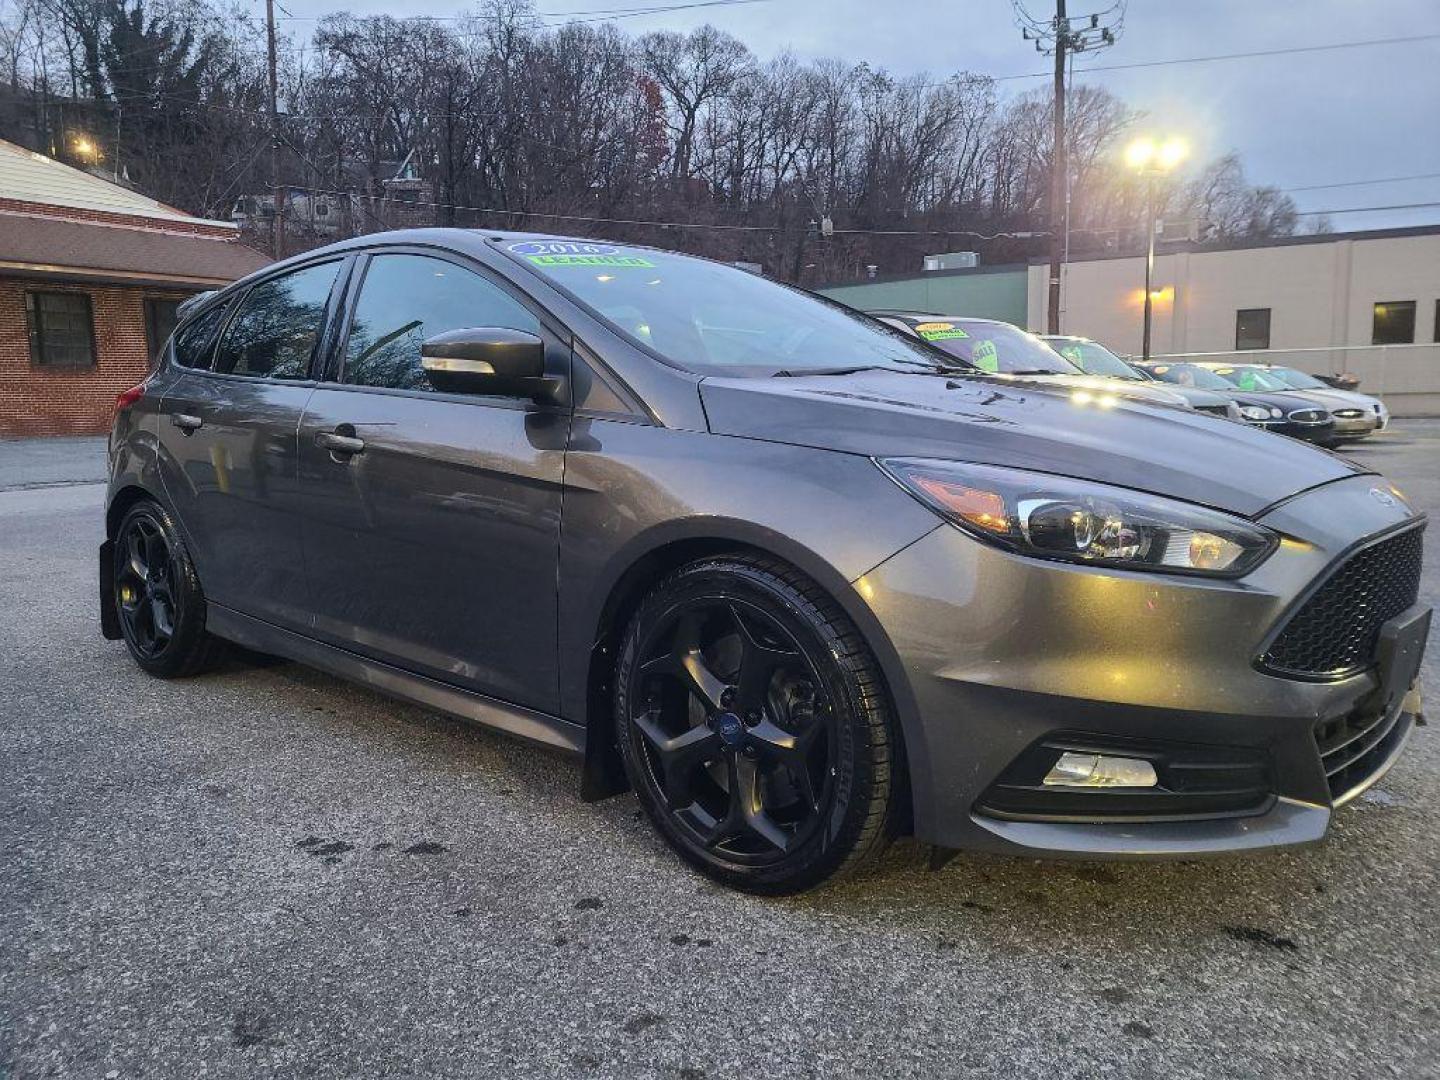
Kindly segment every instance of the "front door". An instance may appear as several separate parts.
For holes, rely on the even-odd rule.
[[[160,424],[162,480],[209,600],[281,625],[302,629],[308,625],[298,512],[297,428],[314,386],[310,368],[343,260],[333,259],[262,281],[247,291],[222,328],[218,325],[229,311],[209,310],[175,336],[175,378],[165,387]]]
[[[325,640],[425,675],[541,711],[557,711],[557,560],[564,458],[570,410],[511,398],[440,394],[431,388],[420,362],[420,344],[437,333],[470,326],[502,326],[541,334],[554,364],[569,366],[569,349],[516,295],[472,266],[431,254],[395,250],[366,259],[335,382],[321,385],[310,399],[300,429],[300,488],[306,504],[304,546],[315,632]]]

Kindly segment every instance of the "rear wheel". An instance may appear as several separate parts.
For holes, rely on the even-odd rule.
[[[625,637],[615,686],[620,749],[633,787],[660,832],[681,856],[715,879],[746,890],[770,893],[796,892],[861,866],[881,849],[893,826],[898,769],[892,725],[878,667],[851,622],[824,591],[783,563],[737,555],[698,562],[667,576],[644,600]]]
[[[162,677],[190,676],[215,665],[223,652],[224,642],[205,631],[205,600],[194,568],[169,512],[153,501],[142,501],[130,509],[120,523],[114,546],[114,576],[115,598],[122,636],[135,662],[150,674]]]

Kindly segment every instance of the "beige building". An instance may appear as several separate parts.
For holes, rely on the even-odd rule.
[[[1440,226],[1285,238],[1242,246],[1162,245],[1157,254],[1153,287],[1152,355],[1200,354],[1217,359],[1264,359],[1319,373],[1349,372],[1361,377],[1363,391],[1383,395],[1396,415],[1440,415]],[[1092,337],[1123,354],[1141,353],[1144,257],[1126,256],[1072,262],[1065,270],[1062,332]],[[1027,281],[1028,327],[1044,331],[1047,266],[1031,265]]]

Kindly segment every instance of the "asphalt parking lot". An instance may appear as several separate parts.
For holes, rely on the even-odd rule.
[[[873,876],[799,899],[766,900],[725,892],[691,873],[665,851],[628,797],[586,806],[571,761],[288,664],[233,664],[214,674],[171,684],[146,678],[98,630],[93,575],[104,488],[94,483],[99,442],[0,448],[0,705],[0,1077],[655,1077],[1010,1076],[1273,1077],[1440,1076],[1440,746],[1435,725],[1418,729],[1404,758],[1375,791],[1340,813],[1330,839],[1308,850],[1216,861],[1157,864],[1060,864],[966,855],[931,873],[917,844],[896,845]],[[1403,422],[1353,455],[1389,475],[1419,505],[1440,513],[1440,422]],[[1424,594],[1440,603],[1440,558],[1425,568]],[[1431,646],[1425,679],[1440,694],[1440,646]]]

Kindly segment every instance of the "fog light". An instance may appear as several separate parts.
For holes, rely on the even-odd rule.
[[[1141,759],[1071,752],[1062,754],[1043,780],[1045,786],[1090,787],[1155,787],[1158,782],[1156,773],[1150,762]]]

